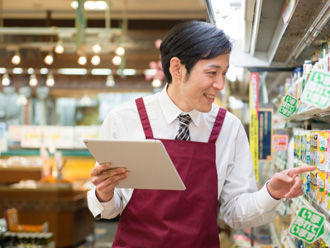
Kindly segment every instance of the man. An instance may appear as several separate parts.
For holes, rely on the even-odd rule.
[[[195,21],[177,24],[163,40],[160,49],[163,68],[168,84],[162,92],[136,100],[115,108],[109,113],[102,126],[101,137],[107,139],[129,139],[133,140],[160,139],[163,143],[187,188],[185,191],[175,191],[119,189],[114,186],[129,176],[129,172],[122,168],[105,171],[112,166],[108,164],[96,165],[91,174],[92,182],[95,186],[88,194],[89,207],[94,216],[100,215],[101,218],[112,218],[121,215],[113,247],[219,247],[219,240],[217,224],[217,204],[220,200],[220,215],[228,225],[237,228],[245,228],[264,224],[271,221],[276,215],[276,208],[281,198],[292,198],[302,194],[300,173],[313,170],[314,167],[296,168],[275,174],[261,190],[257,191],[248,141],[241,122],[233,115],[213,104],[215,97],[225,86],[225,76],[229,66],[229,56],[232,45],[227,36],[213,25],[204,22]]]

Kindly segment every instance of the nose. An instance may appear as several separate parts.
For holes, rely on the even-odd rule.
[[[212,86],[219,91],[223,90],[223,89],[225,85],[225,76],[221,75],[218,77],[217,77]]]

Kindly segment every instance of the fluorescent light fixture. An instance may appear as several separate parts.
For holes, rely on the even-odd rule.
[[[118,47],[115,52],[117,55],[121,56],[125,54],[125,49],[122,47]]]
[[[158,79],[154,79],[152,82],[152,86],[155,88],[162,86],[161,85],[161,81]]]
[[[60,74],[67,75],[85,75],[87,74],[87,70],[82,68],[60,68],[62,69],[58,69],[58,73]]]
[[[9,76],[7,73],[5,73],[2,78],[2,85],[5,86],[9,86],[10,85],[10,81]]]
[[[0,67],[0,74],[3,74],[7,72],[7,69],[2,67]]]
[[[34,73],[34,69],[32,68],[28,68],[27,73],[31,75],[32,74]]]
[[[92,69],[91,72],[92,75],[108,75],[112,74],[112,73],[111,69],[101,68],[97,69],[99,68],[95,69]]]
[[[144,75],[152,76],[156,75],[157,71],[156,69],[147,69],[145,70],[144,71]]]
[[[107,3],[104,1],[85,1],[84,6],[85,10],[106,10],[108,7]],[[78,5],[78,3],[77,1],[73,1],[71,2],[71,6],[73,9],[77,9]]]
[[[91,59],[91,63],[95,66],[99,65],[101,61],[100,57],[98,55],[94,55]]]
[[[46,68],[41,68],[40,70],[40,74],[44,74],[43,75],[47,74],[49,70]]]
[[[125,70],[118,69],[117,72],[118,75],[131,76],[136,75],[136,70],[134,69],[123,69]]]
[[[13,68],[12,71],[13,74],[22,74],[23,73],[23,69],[21,68],[15,67],[17,68]]]
[[[120,56],[114,56],[112,60],[112,62],[113,64],[118,66],[119,65],[121,64],[121,60],[122,60]]]

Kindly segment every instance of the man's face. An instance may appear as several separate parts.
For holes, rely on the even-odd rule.
[[[229,66],[229,52],[210,59],[203,59],[198,61],[192,69],[189,76],[184,65],[181,65],[183,69],[183,75],[180,81],[169,83],[169,88],[174,87],[168,91],[170,97],[177,106],[183,111],[188,112],[195,109],[201,112],[209,112],[211,109],[216,96],[224,88],[225,82],[225,75]]]

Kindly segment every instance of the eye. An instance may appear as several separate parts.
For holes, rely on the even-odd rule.
[[[216,71],[211,71],[209,72],[207,73],[214,76],[215,74],[216,76]]]

